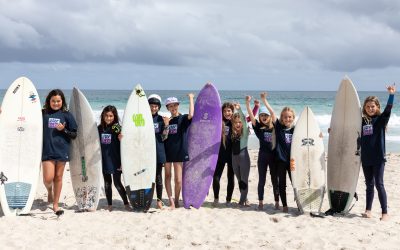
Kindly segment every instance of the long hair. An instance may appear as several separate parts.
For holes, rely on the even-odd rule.
[[[367,121],[371,121],[371,117],[367,114],[366,110],[366,106],[368,102],[374,102],[377,107],[378,107],[377,111],[377,115],[380,115],[381,113],[380,107],[381,109],[380,103],[378,97],[374,96],[368,96],[364,101],[363,108],[362,110],[363,116]]]
[[[271,115],[268,115],[266,122],[267,123],[263,123],[259,117],[259,123],[260,123],[262,128],[272,129],[273,127],[273,123]],[[260,117],[260,114],[259,115]]]
[[[284,112],[291,112],[293,116],[293,122],[295,119],[295,111],[291,108],[286,106],[286,107],[283,108],[280,114],[280,118],[279,120],[280,124],[284,125],[283,121],[283,117],[282,117]]]
[[[225,108],[228,108],[232,110],[232,114],[234,111],[234,105],[230,102],[224,102],[221,108],[222,116],[223,123],[222,121],[222,131],[221,136],[222,142],[224,146],[225,147],[226,147],[226,143],[225,126],[225,122],[226,120],[223,114]]]
[[[239,122],[242,123],[241,118],[241,117],[240,113],[234,113],[231,120],[232,122],[232,139],[237,139],[241,137],[243,133],[243,130],[245,125],[243,123],[242,125],[242,129],[238,131],[236,131],[235,126],[235,124]]]
[[[112,124],[119,123],[119,118],[117,110],[115,106],[109,105],[108,104],[103,110],[100,117],[100,125],[102,130],[104,130],[107,126],[104,117],[107,112],[112,112],[114,116],[114,120],[113,120]]]
[[[53,96],[60,96],[62,100],[62,105],[61,110],[64,112],[68,111],[67,104],[65,100],[65,97],[63,91],[59,89],[52,89],[48,94],[46,98],[45,103],[43,107],[43,111],[46,113],[48,113],[52,110],[50,105],[50,101]]]

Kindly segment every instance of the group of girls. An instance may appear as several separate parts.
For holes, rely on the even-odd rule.
[[[227,165],[227,189],[226,204],[230,205],[235,184],[234,177],[235,175],[239,184],[240,196],[239,205],[245,207],[251,206],[247,197],[248,191],[248,181],[250,169],[250,159],[247,146],[249,133],[247,122],[250,122],[260,143],[257,165],[258,169],[258,209],[263,210],[264,192],[267,169],[269,167],[275,205],[275,209],[280,209],[280,199],[283,212],[288,212],[286,193],[286,180],[288,174],[291,181],[290,168],[290,153],[295,117],[294,109],[284,106],[278,118],[267,100],[267,95],[264,91],[260,96],[263,106],[255,100],[255,107],[252,111],[250,107],[251,96],[246,96],[245,101],[248,115],[247,120],[239,104],[226,102],[222,106],[222,115],[223,119],[221,143],[218,160],[213,180],[214,202],[216,206],[219,202],[220,181],[225,165]],[[162,195],[163,187],[162,168],[165,173],[165,184],[170,209],[179,207],[179,201],[182,184],[182,163],[189,160],[187,134],[194,112],[194,94],[188,94],[189,100],[189,114],[180,114],[179,109],[179,100],[175,97],[166,98],[165,105],[171,117],[160,116],[159,112],[163,102],[158,94],[149,95],[148,101],[153,118],[156,140],[157,161],[156,182],[157,208],[163,208]],[[43,110],[43,151],[42,160],[44,184],[48,192],[48,202],[53,202],[53,210],[58,215],[62,214],[63,210],[59,208],[59,200],[65,163],[69,161],[69,147],[70,141],[76,138],[78,129],[74,118],[68,111],[63,92],[56,88],[47,95]],[[387,86],[389,97],[386,107],[382,113],[378,98],[374,96],[366,97],[362,108],[363,114],[361,144],[362,154],[361,159],[366,185],[366,209],[363,216],[368,218],[372,216],[371,210],[374,193],[374,185],[377,189],[382,211],[381,220],[388,220],[386,191],[383,182],[383,176],[385,164],[385,133],[387,124],[389,120],[394,99],[395,85]],[[102,111],[98,128],[101,141],[104,183],[108,209],[112,211],[112,180],[122,199],[126,208],[130,210],[125,189],[121,181],[121,175],[120,142],[123,138],[117,110],[114,106],[106,106]],[[171,178],[172,166],[174,170],[174,196],[172,196]],[[255,117],[258,109],[258,121]]]

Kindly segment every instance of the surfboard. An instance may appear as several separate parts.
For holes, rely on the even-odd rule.
[[[188,131],[188,149],[190,161],[184,163],[183,169],[182,186],[183,203],[185,208],[193,207],[198,208],[202,205],[206,197],[210,187],[218,158],[218,154],[221,141],[222,123],[222,119],[221,104],[219,94],[217,90],[211,83],[207,83],[201,90],[196,99],[192,121]]]
[[[305,107],[298,119],[292,138],[291,153],[291,170],[292,184],[294,191],[295,199],[300,212],[320,212],[326,188],[326,172],[325,153],[322,135],[318,124],[310,107]]]
[[[39,178],[42,152],[43,125],[40,100],[36,89],[32,82],[26,77],[20,77],[14,81],[8,89],[1,104],[2,113],[0,115],[0,131],[2,131],[0,138],[0,199],[2,210],[5,216],[25,214],[29,213],[33,203]]]
[[[154,191],[156,171],[156,147],[153,121],[149,105],[144,91],[138,83],[132,92],[128,100],[124,113],[122,126],[121,157],[122,167],[124,180],[128,197],[134,211],[141,211],[145,212],[149,210],[152,200]]]
[[[358,95],[356,90],[351,80],[347,76],[342,80],[337,93],[331,119],[328,146],[327,181],[329,199],[331,211],[338,213],[347,213],[349,209],[354,196],[358,179],[361,164],[358,140],[361,135],[362,112]]]
[[[73,88],[69,106],[71,114],[74,116],[78,126],[77,139],[71,140],[70,159],[70,163],[69,164],[72,184],[78,208],[81,211],[93,211],[97,209],[101,187],[102,163],[101,149],[98,131],[95,119],[90,104],[82,92],[78,88]]]

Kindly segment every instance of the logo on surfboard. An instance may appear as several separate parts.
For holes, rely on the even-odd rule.
[[[136,127],[141,127],[145,126],[145,119],[144,119],[142,114],[133,114],[132,116],[132,120],[134,123]]]

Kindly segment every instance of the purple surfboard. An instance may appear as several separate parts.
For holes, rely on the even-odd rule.
[[[182,191],[184,206],[186,208],[194,207],[199,208],[203,203],[206,197],[210,187],[218,158],[219,149],[221,141],[222,123],[221,103],[218,91],[211,83],[207,83],[200,92],[196,99],[194,110],[194,115],[188,133],[188,149],[190,161],[184,163],[183,169],[182,186]]]

